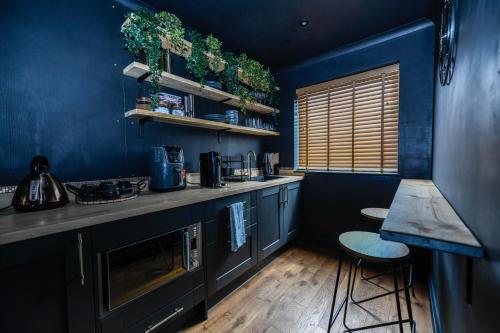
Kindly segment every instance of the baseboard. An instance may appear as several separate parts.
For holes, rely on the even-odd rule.
[[[437,297],[435,287],[431,277],[429,277],[428,282],[429,302],[430,300],[431,313],[433,329],[434,333],[442,333],[441,326],[440,322],[441,323],[439,311],[438,306]]]

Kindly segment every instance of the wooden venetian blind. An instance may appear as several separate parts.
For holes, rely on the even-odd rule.
[[[303,88],[297,90],[297,100],[295,105],[296,129],[295,144],[296,168],[306,170],[347,171],[358,172],[380,172],[395,173],[398,169],[398,124],[399,102],[399,63],[389,66]]]

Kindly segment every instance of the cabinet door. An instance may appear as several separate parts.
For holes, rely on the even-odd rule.
[[[280,247],[283,236],[281,218],[281,204],[282,190],[280,186],[273,187],[261,190],[258,199],[258,204],[257,209],[258,209],[259,249],[259,260],[262,260],[272,253]]]
[[[222,199],[212,203],[212,207],[216,212],[216,218],[205,223],[206,245],[207,274],[208,294],[210,297],[226,286],[257,263],[257,229],[255,207],[250,207],[250,198],[249,194]],[[231,250],[230,235],[229,212],[227,206],[233,202],[244,202],[244,217],[247,237],[244,245],[234,252]]]
[[[298,233],[299,224],[301,219],[300,200],[300,183],[295,183],[289,184],[284,188],[283,201],[283,225],[285,237],[287,241],[293,239]]]
[[[88,260],[89,256],[83,256],[84,261],[83,272],[87,279],[81,286],[78,242],[76,234],[67,233],[44,237],[6,245],[0,246],[0,284],[1,288],[0,307],[0,332],[48,332],[52,333],[63,332],[94,332],[94,321],[91,274],[89,272],[90,264]],[[84,254],[90,250],[84,234],[82,234],[84,240],[82,250]]]
[[[94,295],[91,253],[92,253],[90,238],[90,231],[86,229],[73,232],[69,232],[65,234],[65,252],[66,274],[67,305],[68,321],[68,331],[71,333],[86,333],[95,331],[95,321],[94,302],[93,293]]]

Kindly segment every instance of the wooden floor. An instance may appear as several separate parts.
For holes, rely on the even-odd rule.
[[[211,333],[234,332],[257,332],[278,333],[297,332],[326,333],[336,273],[337,260],[326,255],[301,247],[293,247],[274,260],[244,285],[220,302],[209,311],[208,320],[183,331],[190,333],[200,332]],[[352,327],[368,325],[382,321],[397,320],[396,303],[393,295],[362,304],[363,308],[350,304],[348,312],[348,324]],[[416,298],[412,298],[412,307],[417,326],[417,333],[432,333],[432,327],[426,286],[416,285]],[[359,281],[355,293],[355,297],[368,297],[385,291],[383,289],[365,281]],[[372,280],[383,287],[392,288],[391,277],[387,275],[380,278]],[[362,332],[399,332],[397,325]],[[336,333],[344,331],[340,316],[331,331]],[[343,297],[345,292],[347,280],[345,276],[347,271],[343,269],[341,288]],[[406,317],[406,308],[403,293],[401,293],[401,300],[404,317]],[[409,325],[405,325],[405,332],[410,332]]]

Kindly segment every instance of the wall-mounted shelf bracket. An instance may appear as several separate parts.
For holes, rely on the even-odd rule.
[[[144,126],[145,122],[151,119],[151,117],[147,117],[139,119],[139,137],[142,138],[144,137]]]
[[[217,137],[217,143],[220,144],[221,142],[221,135],[225,134],[223,133],[229,130],[225,129],[221,129],[223,130],[218,130],[216,131]]]
[[[466,261],[466,292],[465,294],[466,296],[465,302],[470,305],[472,304],[472,295],[473,275],[473,258],[467,256]]]

